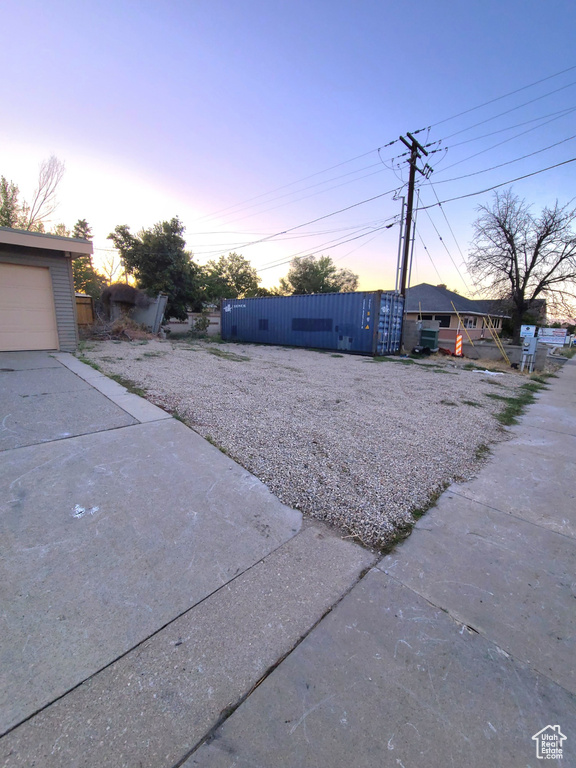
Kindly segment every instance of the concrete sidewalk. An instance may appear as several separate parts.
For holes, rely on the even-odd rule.
[[[576,765],[575,597],[576,527],[574,480],[576,437],[576,365],[569,363],[512,431],[513,440],[499,445],[475,481],[451,487],[391,555],[380,559],[280,505],[259,482],[181,424],[66,355],[46,363],[35,386],[19,367],[21,381],[8,390],[7,405],[28,407],[29,397],[44,397],[53,409],[33,426],[3,414],[8,450],[0,454],[1,507],[8,571],[3,579],[2,678],[4,736],[0,742],[1,765],[251,768],[358,767],[442,768],[454,765],[533,768],[541,763],[533,736],[547,726],[560,726],[564,757],[546,764]],[[85,391],[92,408],[73,410]],[[0,370],[12,365],[0,354]],[[29,413],[44,413],[39,401]]]
[[[548,726],[561,726],[563,759],[546,759],[546,765],[576,766],[576,493],[576,364],[570,363],[512,430],[513,440],[496,446],[491,459],[473,482],[452,486],[416,526],[411,536],[382,560],[184,765],[223,768],[329,766],[333,768],[443,768],[447,766],[522,768],[539,766],[537,733]]]

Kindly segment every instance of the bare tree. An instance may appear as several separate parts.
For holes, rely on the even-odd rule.
[[[515,343],[519,342],[523,315],[533,307],[537,299],[546,299],[549,307],[556,311],[566,311],[576,297],[574,282],[576,278],[576,234],[573,228],[576,217],[576,209],[569,209],[567,205],[560,207],[557,201],[553,208],[545,207],[539,216],[532,215],[530,206],[507,190],[501,193],[496,192],[492,208],[484,204],[478,208],[480,214],[474,225],[475,233],[468,259],[468,270],[478,281],[486,295],[508,302],[511,307]]]
[[[53,154],[48,160],[44,160],[40,166],[38,186],[34,193],[31,203],[23,205],[22,228],[29,230],[43,230],[45,222],[57,208],[56,190],[64,175],[65,165]]]
[[[104,259],[101,265],[101,273],[104,275],[106,283],[108,286],[116,282],[117,276],[123,275],[123,267],[119,254],[113,253],[105,259]],[[124,271],[124,279],[126,282],[126,275]]]

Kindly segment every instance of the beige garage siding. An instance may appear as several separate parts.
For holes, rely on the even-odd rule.
[[[59,349],[59,344],[51,275],[48,267],[25,266],[14,264],[0,263],[0,351]]]

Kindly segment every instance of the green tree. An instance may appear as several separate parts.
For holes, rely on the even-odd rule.
[[[59,223],[52,228],[50,234],[56,235],[62,237],[70,237],[71,235],[70,231],[64,223]]]
[[[240,298],[257,295],[260,278],[255,270],[245,258],[235,252],[225,256],[221,256],[218,261],[212,260],[208,262],[204,268],[204,275],[206,298],[210,301],[216,301],[222,298]]]
[[[14,228],[18,227],[19,221],[19,205],[18,201],[19,191],[18,187],[12,182],[7,180],[4,176],[0,176],[0,226]]]
[[[107,281],[104,275],[100,274],[94,267],[91,255],[86,255],[74,259],[72,265],[75,290],[92,296],[95,300],[100,298],[103,288],[107,286]],[[92,231],[86,220],[82,219],[77,221],[72,232],[72,237],[79,239],[92,240]],[[69,231],[66,236],[71,236]]]
[[[92,240],[92,236],[93,237],[91,228],[88,223],[85,219],[79,219],[75,224],[72,233],[72,237],[79,239]]]
[[[529,205],[512,194],[511,190],[495,193],[493,206],[479,206],[480,215],[475,223],[475,234],[468,260],[468,269],[480,284],[487,295],[509,302],[512,308],[513,340],[519,344],[521,326],[528,312],[535,307],[538,299],[546,299],[547,305],[559,313],[568,309],[575,298],[574,285],[576,278],[576,234],[573,228],[576,217],[576,209],[569,210],[568,206],[560,207],[557,201],[553,208],[545,207],[539,216],[533,215]]]
[[[137,286],[151,296],[155,296],[160,292],[168,294],[168,299],[165,316],[186,319],[188,308],[199,311],[202,306],[203,293],[200,268],[193,261],[190,253],[185,250],[184,227],[177,217],[169,221],[160,222],[149,229],[142,230],[136,235],[132,234],[128,226],[120,224],[108,237],[118,250],[126,273],[134,277]]]
[[[290,268],[286,277],[280,280],[280,289],[285,294],[310,294],[336,292],[352,292],[357,289],[359,277],[348,269],[337,269],[330,256],[322,256],[317,259],[313,256],[306,257],[296,258],[291,261]]]

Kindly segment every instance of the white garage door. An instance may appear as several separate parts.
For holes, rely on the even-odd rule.
[[[51,276],[48,268],[0,263],[0,351],[58,349],[58,338]]]

